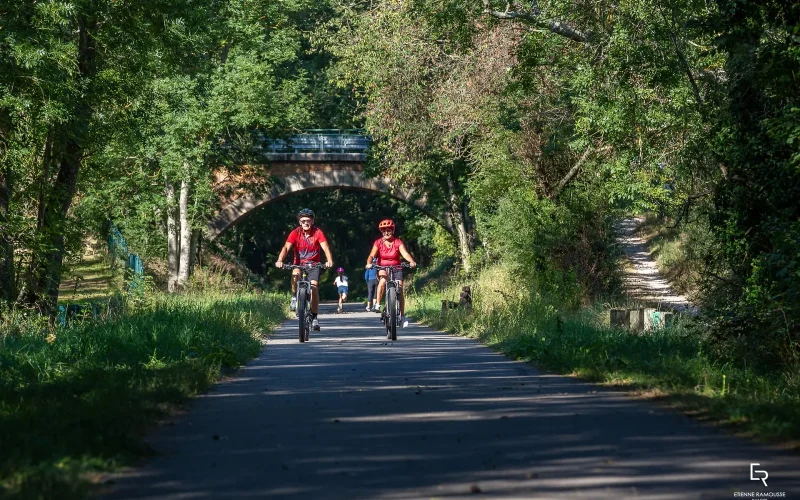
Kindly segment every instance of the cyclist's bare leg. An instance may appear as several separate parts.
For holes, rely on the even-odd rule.
[[[311,300],[311,309],[312,313],[316,315],[317,313],[319,300],[318,295],[318,281],[310,281],[312,294],[311,295],[312,299]]]
[[[292,294],[296,296],[297,286],[297,282],[299,281],[301,274],[301,270],[299,269],[293,269],[291,280],[291,286]]]
[[[403,282],[404,281],[400,280],[398,282],[398,286],[397,291],[398,289],[399,308],[400,316],[404,316],[404,301],[403,286]]]
[[[386,275],[379,275],[379,281],[377,289],[376,304],[380,306],[386,285]]]

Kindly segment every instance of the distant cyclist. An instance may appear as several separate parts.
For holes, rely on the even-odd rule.
[[[334,285],[337,287],[337,291],[339,296],[338,308],[337,312],[342,314],[343,308],[343,302],[345,302],[347,298],[348,288],[348,278],[343,274],[344,270],[341,266],[337,270],[338,274],[334,281]]]
[[[402,241],[394,236],[395,224],[391,219],[385,219],[379,223],[378,227],[383,236],[376,240],[367,260],[366,269],[372,268],[373,258],[378,257],[378,266],[399,266],[401,262],[401,257],[408,261],[413,269],[417,265]],[[399,306],[402,328],[407,327],[408,321],[404,313],[404,301],[402,280],[404,276],[401,268],[393,272],[394,277],[399,281]],[[386,287],[387,271],[380,269],[378,273],[379,283],[377,293],[377,304],[380,304]]]
[[[325,267],[330,268],[333,264],[331,252],[324,233],[314,225],[315,219],[314,211],[304,208],[297,213],[298,225],[289,235],[275,263],[275,267],[282,268],[284,259],[288,253],[294,249],[294,257],[293,261],[295,265],[314,264],[320,263],[320,249],[324,252],[327,261]],[[317,317],[318,305],[318,286],[320,274],[320,268],[308,270],[308,276],[312,289],[311,311],[312,315],[312,329],[316,331],[320,329]],[[292,294],[290,308],[293,312],[296,308],[296,287],[301,274],[300,269],[293,269],[291,282]]]
[[[380,312],[380,307],[375,298],[378,285],[377,270],[373,268],[366,268],[364,278],[366,282],[368,295],[366,309],[367,312]],[[373,259],[373,263],[377,263],[377,258]]]

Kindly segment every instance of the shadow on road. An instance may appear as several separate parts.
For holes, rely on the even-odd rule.
[[[193,403],[189,413],[154,433],[151,443],[162,455],[142,468],[110,478],[106,498],[359,498],[452,498],[480,494],[480,498],[731,498],[740,491],[800,493],[798,458],[732,437],[619,393],[569,378],[544,373],[505,358],[471,340],[442,334],[416,324],[400,331],[397,343],[385,340],[377,313],[331,314],[336,306],[325,306],[320,317],[322,332],[312,332],[311,342],[301,345],[296,338],[296,322],[288,321],[270,339],[260,357],[247,366],[240,377],[221,384]],[[768,488],[750,479],[750,462],[769,470]]]

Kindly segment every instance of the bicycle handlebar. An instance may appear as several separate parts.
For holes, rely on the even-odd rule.
[[[401,264],[392,266],[382,266],[377,264],[373,264],[372,267],[378,270],[386,270],[391,269],[398,270],[402,268],[412,268],[412,266],[409,264],[405,262],[401,262]],[[418,268],[418,266],[413,267],[413,270],[414,269]]]
[[[282,267],[284,269],[306,269],[308,270],[318,268],[324,269],[327,267],[321,263],[301,264],[299,265],[284,263]]]

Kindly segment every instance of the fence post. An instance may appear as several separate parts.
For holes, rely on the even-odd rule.
[[[630,310],[626,309],[611,309],[610,312],[610,326],[613,327],[630,328]]]

